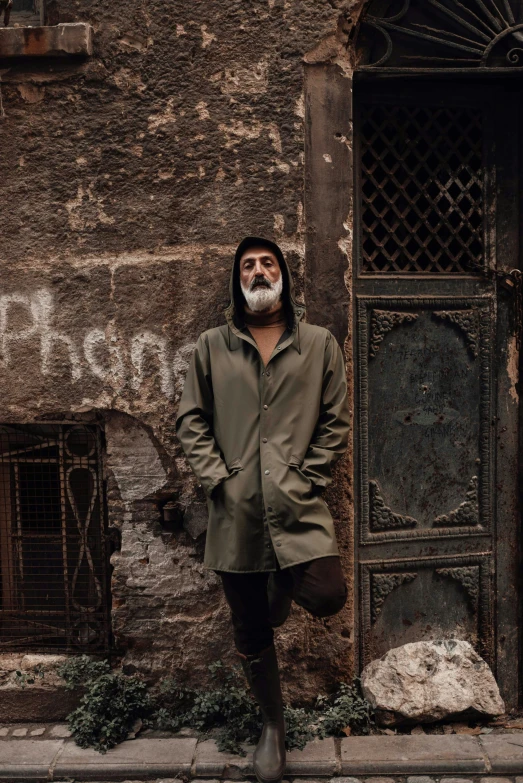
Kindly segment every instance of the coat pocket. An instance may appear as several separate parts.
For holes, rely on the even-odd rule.
[[[301,467],[304,460],[299,458],[292,454],[287,463],[288,467],[290,467],[292,471],[299,479],[303,488],[310,492],[312,491],[313,487],[313,482],[302,472]]]

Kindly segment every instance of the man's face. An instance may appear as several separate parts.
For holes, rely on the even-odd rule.
[[[240,260],[239,268],[241,288],[249,308],[252,312],[261,312],[272,309],[279,302],[282,291],[282,279],[280,267],[277,258],[267,247],[252,247],[245,251]]]
[[[259,284],[268,284],[261,279],[265,278],[270,284],[274,284],[279,280],[281,273],[278,261],[276,257],[268,248],[262,247],[251,247],[241,256],[240,263],[240,280],[243,287],[253,290]]]

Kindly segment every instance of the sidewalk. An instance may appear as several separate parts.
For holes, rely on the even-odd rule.
[[[472,781],[523,783],[523,762],[523,733],[478,736],[444,735],[350,737],[342,740],[329,739],[310,743],[305,750],[289,752],[286,777],[300,778],[309,781],[335,778],[334,783],[360,783],[362,775],[367,783],[387,783],[383,779],[394,775],[394,783],[400,783],[405,777],[407,783],[465,783]],[[127,741],[104,755],[92,750],[82,750],[68,737],[64,727],[57,726],[43,730],[19,726],[7,731],[0,728],[0,781],[100,781],[132,781],[181,778],[185,779],[242,780],[253,776],[251,752],[245,757],[219,753],[213,740],[199,741],[193,738],[140,738]]]

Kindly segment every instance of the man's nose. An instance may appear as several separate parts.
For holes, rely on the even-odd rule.
[[[257,276],[261,276],[259,275],[265,276],[265,274],[263,266],[261,261],[257,261],[255,262],[254,271],[254,275]]]

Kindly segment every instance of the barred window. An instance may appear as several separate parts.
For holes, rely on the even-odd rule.
[[[9,23],[10,26],[39,26],[45,24],[45,0],[13,0],[13,4],[11,9]]]
[[[109,647],[109,611],[108,607],[106,533],[101,465],[101,431],[95,426],[44,424],[31,425],[0,425],[0,650],[62,651],[66,652],[103,651]]]
[[[464,106],[457,108],[377,104],[363,104],[361,108],[361,218],[362,272],[366,274],[442,274],[463,275],[478,274],[485,266],[484,229],[485,171],[483,157],[483,114],[481,109]]]

